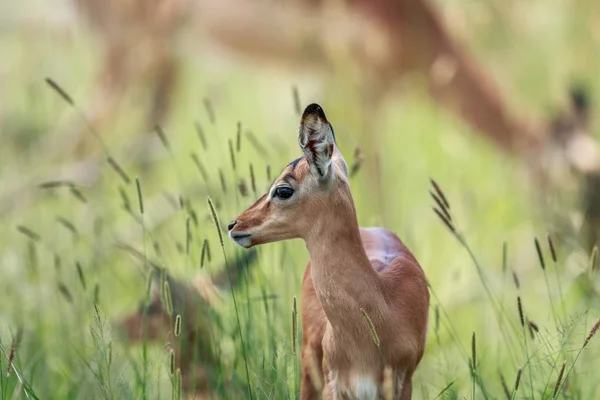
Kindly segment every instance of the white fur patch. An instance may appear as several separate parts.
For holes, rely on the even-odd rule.
[[[354,384],[353,393],[347,393],[349,398],[356,400],[372,400],[378,398],[378,387],[375,382],[371,377],[361,377],[354,380]]]
[[[232,236],[232,232],[229,232],[228,235],[234,242],[236,244],[240,246],[245,248],[249,247],[251,243],[250,241],[250,237],[248,236],[244,236],[240,237],[236,236]]]

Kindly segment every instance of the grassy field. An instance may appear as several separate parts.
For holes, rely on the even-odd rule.
[[[55,22],[26,11],[41,5],[27,2],[12,10],[8,5],[1,6],[0,69],[0,398],[79,399],[112,398],[172,398],[172,380],[165,343],[129,346],[116,334],[110,322],[136,309],[147,291],[147,268],[114,245],[123,241],[166,266],[170,274],[182,280],[223,269],[225,253],[231,263],[243,252],[226,238],[222,252],[206,201],[210,196],[224,225],[267,189],[273,176],[300,153],[296,140],[297,116],[291,86],[298,86],[302,105],[319,101],[333,124],[340,147],[350,164],[355,147],[363,149],[366,165],[350,180],[361,226],[381,225],[397,233],[417,257],[427,274],[431,290],[430,330],[425,356],[414,378],[415,399],[454,398],[553,398],[561,367],[566,363],[558,398],[593,399],[600,395],[600,384],[596,380],[600,350],[599,337],[584,344],[600,314],[598,267],[571,234],[559,231],[548,210],[567,217],[574,213],[571,195],[556,194],[551,211],[541,207],[523,168],[438,108],[412,86],[385,101],[377,116],[363,115],[354,73],[343,69],[333,78],[270,69],[181,47],[181,80],[176,92],[173,111],[164,127],[166,143],[154,132],[139,132],[144,90],[129,91],[111,128],[101,134],[106,147],[97,146],[85,158],[61,150],[69,146],[63,133],[82,116],[45,83],[46,76],[60,83],[78,104],[86,104],[99,57],[94,37],[81,25],[58,28]],[[493,4],[455,0],[442,5],[449,25],[515,97],[515,109],[523,105],[539,112],[557,108],[571,81],[585,82],[594,100],[600,98],[600,30],[600,7],[589,2],[513,2]],[[252,396],[256,399],[298,398],[299,362],[292,331],[292,304],[299,295],[308,254],[301,241],[260,246],[258,258],[234,293],[239,311],[236,316],[231,292],[223,291],[224,302],[216,310],[221,320],[218,344],[223,364],[214,384],[233,379],[243,388],[249,373]],[[449,201],[457,235],[447,230],[432,210],[430,178],[437,180]],[[207,238],[213,259],[200,269],[201,247]],[[141,137],[152,160],[142,164],[135,155]],[[130,178],[127,183],[106,161],[107,155],[116,160]],[[77,182],[76,188],[40,184],[63,179]],[[195,153],[209,174],[204,181],[191,157]],[[19,339],[9,375],[8,355],[17,335]],[[253,166],[258,194],[252,193],[249,166]],[[200,142],[194,123],[202,125],[207,146]],[[379,133],[380,142],[374,144],[364,126]],[[557,257],[553,258],[546,236],[550,232]],[[544,262],[541,266],[534,240],[537,236]],[[249,194],[238,191],[239,180],[245,180]],[[203,105],[210,98],[215,119]],[[238,121],[242,124],[238,149]]]

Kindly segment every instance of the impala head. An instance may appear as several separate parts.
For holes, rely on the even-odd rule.
[[[269,191],[228,225],[229,236],[237,244],[247,248],[260,244],[295,238],[305,238],[323,217],[325,212],[332,212],[332,207],[342,201],[351,203],[350,192],[347,183],[347,166],[336,144],[333,130],[320,106],[312,103],[304,110],[298,130],[298,141],[304,156],[288,164],[274,182]]]

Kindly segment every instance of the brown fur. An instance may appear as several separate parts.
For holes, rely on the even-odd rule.
[[[349,398],[351,392],[357,389],[358,382],[365,380],[377,385],[380,397],[384,366],[390,366],[401,400],[410,399],[412,391],[411,378],[423,355],[426,338],[429,298],[425,275],[415,258],[395,234],[382,228],[359,229],[354,205],[345,173],[343,157],[337,148],[331,153],[328,146],[332,133],[319,114],[314,113],[303,118],[299,131],[300,145],[312,142],[318,144],[309,152],[322,151],[310,159],[304,158],[294,167],[289,164],[280,175],[273,187],[291,184],[281,181],[286,176],[293,177],[295,196],[285,200],[266,195],[237,217],[229,235],[239,244],[245,247],[292,238],[303,238],[310,254],[310,260],[305,273],[302,291],[302,318],[304,333],[302,344],[302,376],[301,399],[318,399],[318,390],[310,378],[306,347],[311,347],[324,373],[326,385],[323,394],[325,399]],[[372,322],[380,340],[381,354],[374,342],[373,335],[361,311],[363,307]]]
[[[253,250],[240,257],[236,257],[230,266],[229,274],[224,266],[219,272],[211,276],[199,273],[191,283],[181,281],[166,273],[166,279],[169,283],[173,308],[173,317],[168,315],[162,296],[159,267],[151,262],[152,268],[156,267],[149,305],[143,302],[137,311],[127,315],[113,323],[118,333],[128,341],[133,343],[142,341],[144,336],[144,322],[146,322],[146,338],[148,342],[166,341],[169,348],[173,350],[175,358],[175,365],[181,372],[183,392],[190,395],[189,399],[213,399],[215,395],[212,375],[217,367],[219,356],[215,339],[219,337],[218,329],[210,315],[210,309],[221,300],[220,289],[230,289],[229,275],[234,286],[238,285],[246,268],[254,262],[258,253]],[[173,333],[176,314],[182,316],[180,337],[175,337]],[[227,390],[234,397],[240,395],[238,388],[230,385]],[[138,258],[144,256],[132,248],[126,247],[129,252]]]

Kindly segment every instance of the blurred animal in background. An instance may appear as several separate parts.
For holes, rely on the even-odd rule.
[[[211,277],[200,273],[191,282],[186,283],[173,277],[157,266],[152,266],[153,270],[149,301],[142,300],[138,310],[113,322],[113,326],[123,339],[131,343],[141,343],[145,337],[148,342],[166,342],[174,354],[175,368],[180,369],[182,380],[182,391],[196,399],[206,399],[213,398],[220,360],[219,347],[219,339],[222,335],[219,317],[214,308],[222,301],[221,291],[230,289],[228,272],[225,268]],[[239,256],[229,266],[234,290],[240,283],[242,275],[257,259],[257,251],[251,251]],[[160,283],[164,280],[168,284],[173,312],[169,315],[164,286]],[[176,337],[174,332],[177,315],[181,316],[180,336]],[[228,393],[236,393],[235,385],[230,382],[225,385]]]
[[[582,86],[572,86],[570,93],[568,105],[564,111],[558,113],[551,118],[549,129],[550,134],[540,166],[544,171],[545,180],[542,185],[542,193],[547,194],[553,190],[574,191],[580,200],[580,215],[575,221],[571,221],[571,230],[574,228],[580,236],[587,250],[591,250],[598,240],[598,232],[600,225],[600,150],[598,142],[594,137],[591,128],[592,124],[591,103],[588,91]],[[556,218],[564,218],[564,215],[557,215]],[[559,214],[564,214],[563,209]]]
[[[434,5],[424,0],[359,0],[350,2],[326,0],[296,0],[274,8],[268,3],[248,3],[238,0],[206,1],[199,3],[204,14],[199,16],[205,34],[231,50],[258,58],[264,62],[286,63],[293,69],[307,66],[332,71],[351,67],[360,71],[362,93],[360,107],[362,113],[370,116],[359,129],[370,132],[369,139],[362,144],[366,157],[365,168],[374,192],[378,193],[382,184],[379,180],[377,154],[377,129],[372,129],[373,120],[387,94],[396,89],[395,83],[409,77],[412,82],[422,82],[435,102],[472,128],[473,133],[483,135],[508,155],[520,159],[534,183],[544,195],[548,190],[562,191],[573,182],[566,176],[585,181],[580,195],[584,201],[584,226],[597,226],[593,219],[600,221],[600,211],[594,211],[600,179],[597,142],[589,132],[589,102],[582,88],[574,89],[569,97],[570,105],[568,111],[549,119],[515,106],[519,103],[499,89],[492,74],[474,59],[466,48],[455,39]],[[267,10],[271,18],[264,20]]]
[[[351,67],[360,71],[361,108],[364,115],[375,116],[387,95],[409,76],[413,82],[422,81],[434,101],[471,127],[474,133],[485,136],[505,152],[522,160],[534,182],[544,194],[548,190],[562,190],[566,175],[596,169],[597,142],[587,133],[589,112],[583,91],[573,92],[570,112],[548,121],[543,117],[516,107],[517,101],[500,91],[493,76],[455,38],[435,6],[424,0],[360,0],[351,2],[324,0],[295,0],[273,6],[270,2],[246,2],[239,0],[211,0],[193,1],[182,0],[124,1],[74,0],[104,45],[105,55],[97,86],[98,94],[87,118],[96,129],[114,117],[125,88],[149,82],[151,103],[147,106],[146,127],[150,129],[164,121],[169,109],[170,97],[176,82],[177,57],[173,49],[178,27],[189,20],[198,31],[198,36],[264,63],[285,64],[292,70],[308,66],[332,71]],[[371,129],[373,118],[365,118],[362,130],[372,132],[361,148],[367,156],[364,166],[375,194],[382,190],[376,152],[378,131]],[[593,175],[584,172],[587,188],[595,187]],[[594,213],[585,212],[585,219]]]
[[[177,83],[178,56],[175,50],[175,40],[178,30],[186,21],[187,0],[74,0],[80,14],[87,21],[101,43],[103,53],[100,57],[100,70],[94,86],[94,93],[87,98],[93,99],[92,104],[87,105],[85,112],[89,124],[94,131],[100,132],[116,118],[121,102],[126,92],[131,89],[147,89],[149,93],[143,93],[142,98],[149,98],[149,103],[145,104],[144,129],[148,130],[163,122],[167,116],[171,106],[172,95]],[[83,153],[89,150],[88,135],[81,135],[78,150]]]

